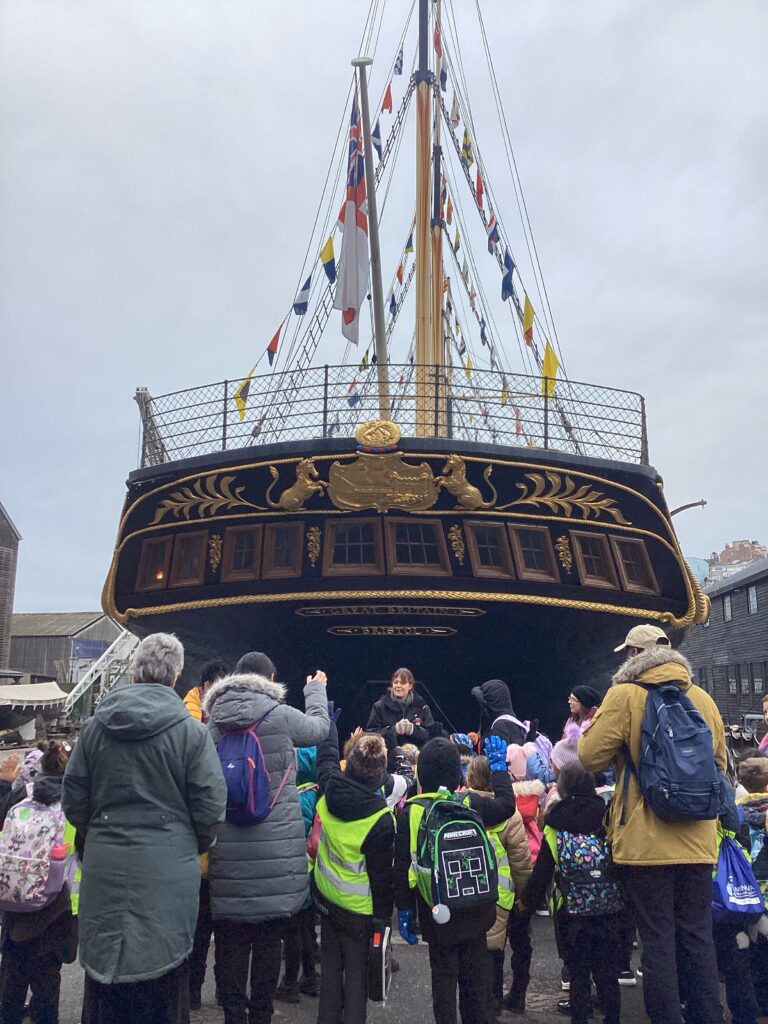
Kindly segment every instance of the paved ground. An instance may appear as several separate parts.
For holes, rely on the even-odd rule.
[[[394,976],[387,1005],[369,1004],[368,1020],[372,1024],[429,1024],[432,1020],[429,975],[426,946],[422,943],[415,947],[408,947],[398,939],[395,953],[402,969]],[[564,995],[560,990],[559,978],[560,964],[555,951],[550,919],[534,918],[534,953],[531,984],[528,995],[528,1019],[545,1024],[565,1021],[569,1019],[556,1012],[556,1001]],[[64,968],[61,1001],[61,1024],[75,1024],[79,1023],[82,992],[82,972],[76,964]],[[316,1024],[317,1000],[303,995],[299,1004],[276,1004],[275,1024]],[[622,1024],[645,1024],[647,1020],[642,1007],[642,982],[638,982],[637,988],[622,988]],[[191,1014],[191,1024],[223,1024],[223,1015],[215,1004],[210,961],[208,975],[204,991],[202,1010]]]

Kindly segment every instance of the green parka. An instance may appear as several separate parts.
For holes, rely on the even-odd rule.
[[[193,719],[173,689],[159,684],[132,684],[119,687],[101,701],[93,718],[85,724],[65,772],[62,805],[68,818],[85,836],[79,915],[80,961],[89,975],[99,982],[109,984],[149,980],[162,976],[183,962],[191,951],[197,915],[200,880],[199,853],[209,849],[226,809],[226,787],[215,747],[205,726]]]

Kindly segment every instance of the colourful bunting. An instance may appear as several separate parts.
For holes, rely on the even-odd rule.
[[[372,144],[378,155],[379,161],[381,161],[383,149],[382,147],[380,123],[379,119],[377,119],[371,137]]]
[[[496,245],[500,243],[500,236],[495,215],[491,210],[488,222],[488,249],[489,253],[494,254]]]
[[[461,245],[461,241],[460,234],[458,226],[457,225],[455,237],[453,245],[453,249],[454,253],[458,253]]]
[[[441,35],[439,24],[435,25],[433,38],[434,48],[438,58],[442,58],[443,54]]]
[[[535,313],[531,303],[526,293],[524,301],[523,322],[523,332],[525,341],[528,346],[532,346],[533,342],[533,330],[535,317]]]
[[[394,70],[395,75],[403,75],[403,47],[401,46],[399,50],[395,61]]]
[[[369,264],[367,198],[360,120],[356,95],[353,100],[349,134],[346,190],[345,201],[340,214],[340,222],[343,227],[342,247],[339,276],[334,299],[334,308],[342,310],[342,334],[351,343],[358,344],[360,312],[369,288]]]
[[[512,278],[515,265],[508,248],[505,248],[504,263],[504,272],[502,280],[501,293],[502,301],[505,301],[511,297],[513,293],[513,283]]]
[[[302,316],[306,314],[308,307],[311,285],[311,273],[297,295],[293,305],[293,311],[298,316]]]
[[[450,124],[454,130],[460,123],[460,113],[457,95],[454,93],[450,116]]]
[[[467,128],[465,128],[463,139],[461,154],[461,161],[468,170],[474,162],[473,149],[470,135]]]
[[[548,398],[552,397],[555,390],[557,373],[559,366],[559,360],[554,350],[547,340],[545,349],[545,353],[542,365],[542,395]]]
[[[359,372],[364,372],[368,366],[369,360],[368,350],[366,350],[360,362],[359,367]]]
[[[404,265],[402,261],[401,261],[397,269],[396,274],[398,282],[402,285],[404,276]]]
[[[467,287],[469,282],[469,270],[467,260],[465,255],[463,262],[462,269],[462,279]]]
[[[241,421],[245,418],[246,406],[250,389],[251,379],[256,367],[254,366],[235,391],[233,397],[238,411],[239,417]]]
[[[448,198],[446,210],[446,222],[449,226],[452,224],[453,212],[453,205],[450,196]]]
[[[320,253],[320,260],[330,283],[334,283],[336,279],[336,271],[334,249],[332,236],[329,237]]]
[[[509,396],[509,389],[507,380],[506,375],[502,375],[502,387],[500,399],[501,405],[504,406],[507,404]]]
[[[267,353],[269,365],[272,366],[278,350],[279,337],[284,323],[284,321],[280,325],[267,347]]]
[[[405,249],[405,254],[414,253],[413,240],[413,232],[411,231],[408,238]]]
[[[472,358],[468,356],[465,368],[465,375],[468,382],[470,381],[472,372],[473,366],[471,359]]]
[[[513,406],[515,421],[515,436],[520,437],[523,431],[522,419],[520,410],[517,406]]]
[[[470,307],[473,312],[476,312],[476,301],[477,295],[476,291],[473,286],[470,286],[470,290],[469,299]]]
[[[440,72],[440,85],[441,91],[445,92],[447,88],[447,70],[443,67]]]
[[[360,396],[356,378],[354,378],[348,389],[346,400],[350,408],[354,408],[360,401]]]
[[[387,86],[382,104],[381,111],[391,113],[393,109],[393,102],[391,82]]]
[[[391,293],[390,304],[390,313],[393,319],[394,319],[397,313],[397,303],[394,291]]]
[[[476,200],[479,207],[482,211],[483,207],[484,188],[483,180],[479,169],[478,167],[476,182]]]

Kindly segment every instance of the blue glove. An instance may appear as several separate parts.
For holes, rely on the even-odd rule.
[[[491,771],[507,771],[506,757],[507,751],[507,743],[499,736],[490,736],[485,739],[484,746],[484,752],[488,760]]]
[[[335,709],[334,701],[332,700],[327,702],[327,706],[329,718],[337,724],[343,709],[341,708]]]
[[[411,930],[414,920],[415,911],[411,910],[401,910],[398,914],[398,918],[399,932],[402,938],[410,945],[418,944],[418,935]]]

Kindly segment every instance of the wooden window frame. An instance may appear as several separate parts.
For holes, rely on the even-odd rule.
[[[169,572],[173,542],[173,536],[145,538],[142,543],[135,585],[135,592],[147,592],[167,589],[169,582]],[[143,578],[149,559],[150,546],[164,543],[165,549],[163,564],[163,579],[145,582]]]
[[[609,538],[621,582],[622,589],[628,592],[643,593],[659,595],[660,591],[647,548],[644,540],[636,538],[611,536]],[[620,544],[630,544],[640,549],[647,573],[651,582],[650,588],[629,580],[621,553]]]
[[[291,578],[301,577],[303,558],[304,522],[290,522],[266,524],[264,528],[262,555],[262,579]],[[274,553],[274,540],[275,530],[290,527],[297,531],[298,537],[296,548],[296,555],[293,566],[285,567],[275,567],[273,563]]]
[[[503,523],[497,523],[482,521],[465,521],[464,525],[467,547],[474,576],[490,578],[514,578],[515,574],[508,534]],[[476,529],[496,530],[500,538],[500,550],[503,563],[502,567],[486,566],[482,565],[475,533]]]
[[[259,579],[263,542],[263,528],[261,524],[256,526],[247,526],[229,527],[225,529],[222,561],[221,582],[233,582]],[[254,533],[254,557],[252,570],[237,570],[233,568],[234,546],[235,536],[242,533]]]
[[[438,520],[399,517],[389,518],[385,519],[385,541],[390,573],[394,575],[433,576],[448,576],[452,575],[442,523]],[[440,565],[413,565],[398,562],[396,558],[396,548],[395,533],[397,524],[430,526],[434,528],[437,542]]]
[[[578,574],[582,586],[587,586],[615,590],[619,590],[619,582],[609,537],[603,534],[576,530],[570,530],[570,536],[573,543],[573,548]],[[611,575],[610,581],[600,577],[591,576],[586,570],[580,543],[581,538],[598,541],[603,544],[608,568]]]
[[[204,582],[208,535],[208,530],[177,534],[174,538],[173,553],[171,564],[169,583],[169,588],[179,588],[199,586]],[[200,549],[199,570],[197,576],[180,578],[177,560],[177,551],[180,541],[188,541],[197,539]]]
[[[752,692],[751,675],[751,671],[749,663],[742,663],[738,665],[738,672],[740,691],[742,695],[748,695]]]
[[[361,517],[349,518],[345,517],[337,521],[327,522],[325,529],[323,559],[323,576],[383,575],[385,571],[384,545],[380,520],[370,517]],[[373,526],[375,563],[369,564],[338,565],[333,562],[333,554],[335,543],[335,530],[341,526],[363,526],[368,525]]]
[[[751,668],[752,690],[755,695],[764,695],[764,677],[762,663],[752,663]],[[757,690],[756,683],[758,679],[760,683],[760,688]]]
[[[518,578],[522,581],[553,583],[560,583],[560,578],[549,529],[543,526],[533,525],[517,525],[507,524]],[[549,573],[543,570],[531,569],[526,567],[518,534],[520,530],[539,533],[545,537],[545,554],[550,567]]]

